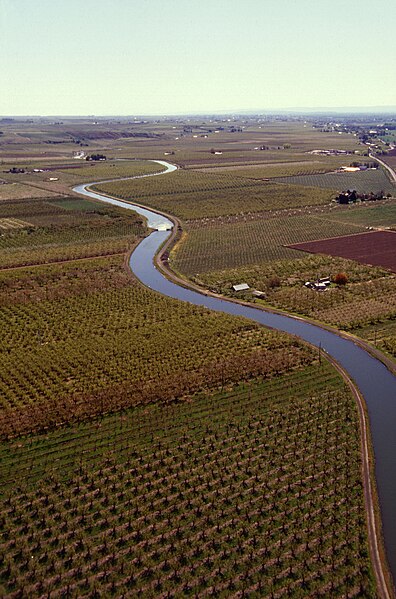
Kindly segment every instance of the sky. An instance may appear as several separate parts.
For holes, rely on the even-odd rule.
[[[396,0],[0,0],[0,115],[151,115],[316,108],[327,107],[396,106],[396,74],[394,60],[396,53]]]

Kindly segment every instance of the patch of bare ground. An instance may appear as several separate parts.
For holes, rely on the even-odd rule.
[[[386,268],[396,272],[396,232],[392,231],[375,231],[329,239],[326,239],[291,245],[287,247],[313,253],[319,253],[351,259],[362,263]]]

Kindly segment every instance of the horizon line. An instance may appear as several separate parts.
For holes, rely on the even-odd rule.
[[[357,112],[362,113],[389,113],[396,112],[396,106],[389,105],[377,106],[329,107],[296,107],[282,108],[260,109],[248,109],[244,108],[234,109],[222,109],[191,111],[171,112],[157,113],[153,112],[149,113],[86,113],[88,114],[80,113],[27,114],[1,114],[0,119],[9,118],[53,118],[58,117],[68,118],[72,117],[89,118],[110,118],[121,117],[125,118],[158,117],[165,117],[215,115],[254,115],[267,114],[271,115],[284,114],[320,114],[331,113],[352,114]]]

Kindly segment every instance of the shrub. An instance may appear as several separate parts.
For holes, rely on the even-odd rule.
[[[348,277],[346,273],[342,272],[340,272],[335,275],[333,279],[333,282],[338,285],[346,285],[348,282]]]
[[[267,279],[266,283],[267,287],[271,289],[275,288],[280,287],[281,283],[281,279],[276,275],[275,275]]]

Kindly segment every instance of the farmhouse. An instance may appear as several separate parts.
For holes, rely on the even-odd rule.
[[[331,283],[330,279],[329,277],[326,277],[322,278],[318,278],[316,282],[309,281],[305,282],[304,286],[308,288],[312,289],[316,291],[325,291],[327,288]]]

